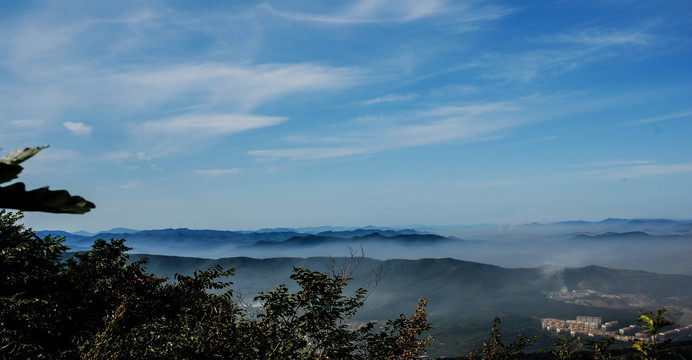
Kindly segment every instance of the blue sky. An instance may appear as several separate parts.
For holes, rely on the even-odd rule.
[[[26,146],[51,145],[27,163],[20,179],[30,187],[63,188],[92,200],[98,207],[84,216],[27,213],[25,222],[34,229],[102,230],[120,226],[142,229],[174,227],[237,229],[272,227],[504,223],[638,217],[692,218],[692,4],[688,1],[448,1],[368,0],[350,1],[189,2],[185,1],[29,1],[0,3],[0,147],[6,152]]]

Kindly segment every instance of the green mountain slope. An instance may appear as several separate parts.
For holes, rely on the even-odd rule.
[[[625,324],[634,323],[640,310],[647,310],[665,306],[671,309],[671,316],[679,323],[692,313],[692,276],[658,274],[640,271],[617,270],[593,266],[578,268],[543,267],[527,269],[513,269],[452,259],[388,260],[384,261],[363,258],[353,274],[352,287],[367,287],[377,272],[384,275],[356,320],[381,320],[412,312],[419,297],[427,298],[431,321],[435,326],[433,333],[438,340],[430,348],[432,354],[460,354],[480,345],[489,330],[489,323],[495,315],[502,318],[503,333],[510,340],[517,332],[526,335],[541,334],[547,348],[552,341],[549,335],[540,330],[540,317],[551,317],[572,319],[579,315],[599,316]],[[186,274],[218,264],[236,269],[233,286],[249,303],[257,292],[270,290],[282,283],[293,286],[289,277],[293,266],[328,272],[331,264],[338,268],[348,265],[350,259],[324,257],[255,259],[245,257],[210,259],[149,255],[148,271],[170,277],[177,272]],[[133,260],[145,255],[132,255]]]

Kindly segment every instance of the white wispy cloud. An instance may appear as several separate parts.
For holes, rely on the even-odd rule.
[[[363,101],[362,104],[365,105],[370,105],[382,103],[402,101],[413,99],[417,97],[417,95],[412,93],[406,94],[390,94]]]
[[[147,121],[137,126],[137,131],[146,134],[179,134],[191,137],[203,136],[201,137],[226,135],[257,128],[276,125],[288,119],[284,117],[280,117],[249,115],[225,114],[199,114],[197,115],[188,115],[160,120]]]
[[[158,18],[158,14],[152,10],[148,9],[125,14],[118,17],[114,19],[96,19],[91,21],[103,22],[108,23],[122,23],[130,25],[144,23],[154,19]]]
[[[650,160],[633,160],[615,159],[611,159],[613,160],[608,160],[596,162],[582,164],[570,165],[573,167],[609,167],[616,166],[633,165],[637,165],[650,164],[654,162]]]
[[[518,53],[490,53],[482,55],[476,60],[469,62],[467,66],[484,70],[482,76],[494,79],[509,79],[525,81],[530,81],[541,76],[555,76],[578,69],[586,65],[613,59],[623,59],[625,54],[629,54],[630,59],[639,59],[641,52],[650,47],[654,42],[655,36],[644,32],[590,29],[577,32],[547,36],[528,41],[545,45]]]
[[[123,189],[133,189],[141,187],[144,184],[140,181],[136,180],[134,180],[118,185],[118,188]]]
[[[27,79],[21,84],[0,85],[0,91],[10,94],[0,107],[7,114],[31,115],[36,121],[49,122],[58,120],[64,112],[89,106],[107,112],[111,116],[121,114],[137,114],[141,117],[150,118],[159,112],[161,108],[173,104],[179,109],[177,113],[204,110],[232,114],[223,118],[206,114],[203,119],[195,115],[166,120],[144,122],[140,128],[149,132],[170,133],[177,128],[185,128],[198,132],[203,131],[229,134],[249,128],[260,127],[286,120],[282,117],[266,117],[251,115],[236,115],[248,113],[259,105],[287,95],[345,88],[358,82],[360,71],[355,69],[332,68],[313,64],[262,64],[258,65],[216,64],[165,66],[153,66],[143,69],[130,69],[123,71],[108,69],[95,69],[79,66],[55,69],[48,77],[50,86],[33,85],[47,76],[26,74]],[[91,125],[66,121],[62,125],[77,135],[88,135],[91,131]],[[97,118],[93,122],[106,121],[110,118]],[[36,99],[41,99],[41,107],[35,106]]]
[[[647,45],[655,40],[655,36],[641,31],[609,30],[604,30],[596,28],[591,28],[572,33],[564,33],[543,37],[540,39],[549,42],[576,44],[594,46],[636,45]]]
[[[318,143],[335,144],[339,144],[348,143],[354,140],[350,139],[343,136],[334,136],[312,137],[304,135],[290,135],[282,138],[283,141],[287,143],[292,143],[303,144],[307,143],[314,144]]]
[[[135,153],[129,151],[123,150],[117,150],[119,151],[110,152],[103,155],[101,159],[113,162],[117,164],[125,163],[134,160],[139,160],[148,161],[152,159],[143,152],[139,152]]]
[[[568,165],[572,168],[582,168],[587,167],[592,169],[574,172],[565,170],[561,168],[548,169],[542,174],[538,176],[495,179],[492,178],[483,180],[464,180],[451,183],[451,185],[472,188],[481,188],[504,187],[525,184],[546,182],[563,181],[566,179],[585,178],[605,180],[619,179],[631,179],[688,173],[692,172],[692,163],[672,164],[657,164],[653,161],[649,160],[629,160],[616,159],[582,164]]]
[[[144,71],[135,71],[110,75],[108,80],[119,88],[130,90],[127,102],[143,106],[152,102],[159,103],[195,94],[196,97],[203,96],[206,103],[215,105],[234,106],[239,111],[248,111],[262,103],[291,93],[308,92],[349,87],[358,82],[362,71],[354,68],[336,68],[307,63],[291,64],[257,64],[251,65],[206,63],[174,66],[165,68],[155,68]]]
[[[68,122],[63,122],[63,126],[71,132],[76,135],[84,136],[89,135],[90,135],[93,129],[92,127],[85,124],[81,122],[74,122],[66,121]]]
[[[196,174],[197,173],[206,177],[215,177],[235,174],[240,173],[242,170],[239,168],[231,168],[227,169],[212,169],[200,170],[196,170]]]
[[[431,117],[450,116],[466,116],[486,114],[492,112],[498,112],[515,111],[520,109],[519,106],[511,102],[492,102],[490,103],[486,103],[467,105],[445,105],[418,112],[416,116],[427,118]]]
[[[176,117],[147,121],[133,126],[131,130],[137,146],[136,151],[144,154],[142,158],[154,158],[165,155],[198,151],[211,145],[225,136],[249,130],[278,125],[288,119],[284,117],[265,116],[245,114],[191,114]]]
[[[482,60],[476,61],[473,66],[483,70],[480,75],[492,79],[506,79],[523,81],[527,82],[541,76],[556,76],[576,69],[580,67],[586,62],[591,62],[596,61],[596,57],[590,57],[594,52],[589,49],[573,48],[575,49],[546,49],[530,51],[518,54],[488,54],[484,55]]]
[[[668,120],[688,117],[692,116],[692,109],[688,109],[683,111],[665,115],[641,119],[627,123],[630,125],[635,125],[646,124],[665,121]]]
[[[244,114],[191,114],[176,117],[147,121],[133,126],[131,130],[136,146],[136,152],[145,154],[142,158],[154,158],[165,155],[198,151],[211,145],[223,137],[245,131],[276,125],[288,120],[284,117],[263,116]]]
[[[580,174],[585,176],[605,178],[625,179],[636,178],[660,176],[692,172],[692,163],[684,163],[680,164],[646,164],[615,167],[607,169],[600,169],[581,172]]]
[[[435,0],[426,1],[404,0],[395,1],[389,0],[360,0],[346,6],[339,11],[331,14],[311,14],[298,12],[279,10],[268,4],[261,6],[273,15],[294,20],[305,21],[344,24],[371,23],[375,22],[390,21],[402,22],[415,20],[442,12],[446,7],[445,1]]]
[[[289,148],[265,150],[254,150],[248,151],[249,155],[265,160],[277,160],[284,159],[305,161],[308,160],[317,160],[344,157],[371,153],[376,151],[375,147],[371,147],[366,144],[360,146],[346,147],[315,147],[293,148]]]
[[[84,155],[80,152],[69,149],[50,146],[51,147],[38,153],[24,166],[25,169],[21,175],[36,176],[40,176],[44,178],[47,176],[56,176],[66,174],[75,173],[81,164],[89,161],[89,157]]]
[[[366,121],[358,120],[353,123],[362,127],[342,135],[349,142],[331,147],[302,147],[250,150],[248,154],[264,160],[277,160],[281,159],[298,160],[314,160],[354,156],[452,141],[480,141],[501,138],[503,131],[519,125],[524,121],[521,117],[511,115],[519,109],[515,104],[497,103],[462,106],[443,106],[423,111],[414,111],[402,114],[396,114],[388,123],[384,117],[376,121]]]
[[[6,56],[8,57],[4,63],[16,69],[25,70],[33,66],[38,62],[43,62],[51,58],[60,58],[68,55],[68,49],[72,48],[75,39],[79,33],[85,29],[85,25],[69,24],[62,24],[58,25],[47,19],[41,18],[34,21],[23,23],[11,24],[17,28],[6,31],[1,39],[4,46],[8,51]],[[51,69],[35,69],[39,72],[48,73]]]
[[[14,127],[21,128],[34,128],[42,126],[45,122],[41,119],[20,119],[16,120],[12,120],[8,122],[9,125]]]
[[[547,175],[543,176],[518,178],[507,178],[483,180],[464,180],[453,182],[450,185],[467,188],[495,188],[510,187],[519,185],[543,182],[547,180],[552,180],[557,176],[551,175]]]
[[[514,9],[497,5],[480,5],[473,3],[459,4],[442,0],[429,0],[425,1],[409,0],[360,0],[350,3],[337,11],[326,14],[310,13],[278,9],[268,4],[262,5],[263,9],[276,16],[297,21],[337,24],[358,24],[396,22],[410,22],[433,17],[444,18],[443,22],[449,25],[453,24],[461,31],[475,29],[478,23],[499,19],[512,13]]]
[[[426,123],[411,125],[390,129],[386,134],[390,139],[394,140],[389,143],[394,147],[408,147],[424,145],[445,142],[460,139],[466,139],[483,138],[494,132],[500,131],[506,129],[508,124],[502,124],[502,122],[485,121],[463,117],[452,117]]]

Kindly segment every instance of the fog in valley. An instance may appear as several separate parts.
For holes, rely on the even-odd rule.
[[[301,229],[267,229],[256,231],[223,231],[176,229],[98,234],[89,237],[68,235],[66,244],[77,251],[87,249],[95,238],[125,238],[134,253],[198,257],[206,258],[245,257],[257,258],[292,257],[302,258],[327,256],[336,257],[348,256],[352,250],[378,260],[397,259],[450,258],[512,268],[531,268],[541,266],[576,267],[595,265],[618,269],[642,270],[666,274],[692,274],[692,221],[607,219],[599,222],[574,221],[548,224],[452,226],[395,228],[366,227],[358,229],[305,228]]]

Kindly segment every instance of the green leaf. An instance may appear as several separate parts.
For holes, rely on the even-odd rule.
[[[46,145],[39,147],[27,147],[23,149],[18,149],[13,151],[5,156],[1,160],[0,158],[0,163],[11,165],[17,165],[30,158],[36,154],[41,150],[46,148],[50,145]]]
[[[0,162],[0,183],[4,183],[14,179],[18,177],[18,175],[23,169],[21,166],[12,164],[7,164],[3,162]]]
[[[96,207],[94,204],[79,196],[72,196],[65,190],[50,190],[46,187],[33,190],[27,191],[24,183],[16,183],[5,187],[0,187],[0,208],[8,208],[26,211],[38,211],[54,213],[62,213],[83,214]]]

